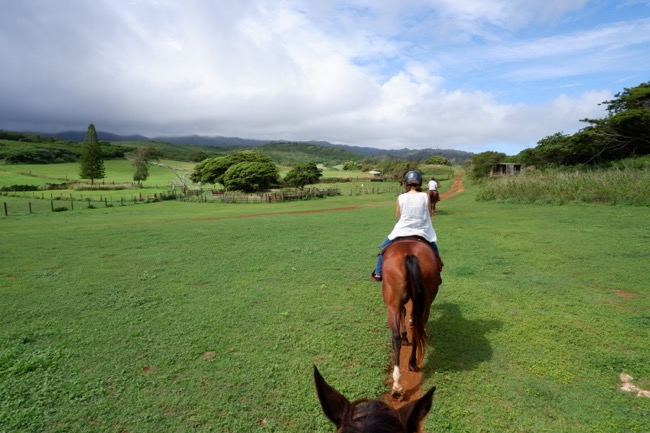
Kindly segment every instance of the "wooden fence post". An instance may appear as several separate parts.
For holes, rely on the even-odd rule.
[[[30,201],[28,204],[29,210],[30,215],[32,212],[32,204]]]
[[[7,204],[8,203],[4,202],[4,210],[5,216],[8,216],[8,213]]]

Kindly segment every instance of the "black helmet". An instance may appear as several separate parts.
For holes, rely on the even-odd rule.
[[[404,184],[407,185],[414,185],[421,186],[422,184],[422,175],[417,171],[409,171],[405,174],[404,179]]]

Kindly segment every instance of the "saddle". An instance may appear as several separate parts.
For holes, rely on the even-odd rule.
[[[429,242],[424,238],[415,234],[414,236],[410,236],[396,237],[392,243],[381,249],[378,255],[383,255],[388,247],[396,243],[401,242],[420,242],[430,247],[436,256],[438,260],[439,264],[439,272],[442,272],[444,265],[440,256],[437,255],[430,242]]]
[[[383,248],[382,249],[378,254],[383,255],[386,249],[392,245],[399,242],[420,242],[425,244],[432,248],[430,243],[424,238],[420,236],[416,235],[412,236],[408,236],[396,237],[390,244]]]

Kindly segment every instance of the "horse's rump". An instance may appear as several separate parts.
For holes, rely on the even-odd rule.
[[[434,272],[439,272],[439,264],[440,260],[436,255],[431,243],[421,236],[409,236],[405,237],[398,237],[394,239],[392,243],[383,248],[380,254],[383,254],[384,258],[382,268],[386,269],[386,262],[392,262],[397,259],[398,263],[393,265],[388,264],[389,274],[391,268],[403,261],[406,256],[411,255],[417,257],[420,265],[423,277],[433,276]],[[386,275],[386,271],[382,270],[382,275]]]
[[[431,248],[431,244],[424,237],[417,235],[413,235],[411,236],[407,236],[397,237],[389,244],[382,249],[379,254],[385,256],[385,253],[388,248],[397,243],[404,242],[419,242],[424,244]]]

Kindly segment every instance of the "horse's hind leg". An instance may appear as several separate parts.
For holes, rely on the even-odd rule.
[[[404,394],[402,385],[401,384],[401,374],[399,365],[402,340],[400,333],[400,322],[401,310],[397,309],[389,308],[388,317],[389,326],[392,332],[392,343],[394,359],[393,378],[393,384],[391,394],[392,398],[398,400],[402,400]]]
[[[409,358],[408,369],[410,371],[419,371],[419,367],[417,365],[417,345],[413,343],[411,353]]]
[[[402,308],[400,316],[400,328],[402,343],[404,345],[410,345],[410,343],[408,339],[408,334],[406,324],[406,309],[407,308],[403,307]]]

